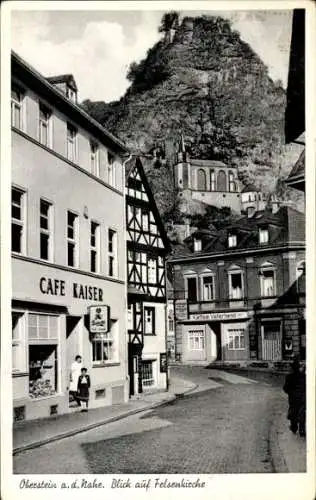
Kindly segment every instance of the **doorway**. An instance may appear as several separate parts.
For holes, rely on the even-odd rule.
[[[141,367],[142,345],[137,343],[128,343],[128,362],[129,384],[129,397],[142,393],[142,384]]]

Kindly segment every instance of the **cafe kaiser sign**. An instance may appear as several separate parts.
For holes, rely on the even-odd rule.
[[[99,305],[95,306],[89,306],[89,313],[90,333],[106,333],[109,331],[110,313],[110,307],[106,305]]]

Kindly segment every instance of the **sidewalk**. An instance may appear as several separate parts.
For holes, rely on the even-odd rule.
[[[142,394],[138,399],[134,399],[122,404],[94,409],[91,409],[88,413],[74,412],[47,418],[14,423],[13,430],[13,455],[31,449],[36,448],[45,444],[65,438],[129,416],[161,405],[175,400],[178,395],[182,395],[197,388],[197,385],[189,381],[176,377],[172,377],[168,392],[160,392],[149,394]]]

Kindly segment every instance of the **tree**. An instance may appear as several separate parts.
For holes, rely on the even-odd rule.
[[[161,33],[167,32],[174,27],[178,25],[179,19],[179,13],[175,11],[170,11],[172,12],[166,13],[164,14],[162,18],[161,23],[158,29],[158,32]]]

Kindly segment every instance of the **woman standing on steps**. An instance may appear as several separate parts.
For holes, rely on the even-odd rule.
[[[83,412],[88,411],[89,392],[90,384],[91,386],[90,377],[87,373],[87,369],[82,367],[81,371],[81,375],[79,376],[78,383],[78,397],[80,401],[82,409],[81,411]]]

